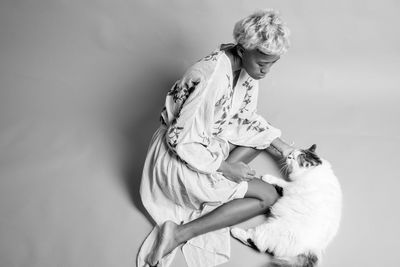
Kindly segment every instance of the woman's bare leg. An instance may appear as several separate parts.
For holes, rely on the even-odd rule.
[[[148,260],[149,264],[154,265],[163,257],[175,248],[181,244],[196,236],[209,232],[234,225],[261,214],[265,213],[268,209],[278,198],[278,194],[273,186],[259,179],[254,179],[248,183],[248,190],[243,199],[236,199],[222,205],[209,213],[186,224],[178,225],[171,221],[167,221],[162,225],[157,243],[155,248],[149,256]],[[244,155],[249,155],[240,150],[238,151]],[[235,156],[235,150],[230,155]]]
[[[148,258],[148,263],[155,266],[159,260],[181,244],[196,236],[226,227],[231,226],[266,212],[269,208],[278,198],[278,194],[273,186],[259,179],[255,179],[247,183],[249,184],[248,191],[243,199],[236,199],[224,204],[207,214],[185,224],[178,225],[171,221],[168,221],[163,224],[160,231],[156,246]]]
[[[211,212],[197,219],[182,225],[179,225],[177,229],[177,239],[182,243],[196,236],[219,229],[237,224],[261,214],[264,214],[274,202],[278,199],[278,195],[275,189],[275,187],[259,179],[255,179],[247,183],[249,184],[248,190],[244,198],[240,199],[235,199],[220,206]]]

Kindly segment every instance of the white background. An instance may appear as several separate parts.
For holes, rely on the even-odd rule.
[[[400,65],[400,3],[394,0],[280,1],[215,1],[75,0],[2,0],[0,4],[0,266],[60,267],[123,267],[134,266],[137,250],[152,226],[141,205],[138,190],[142,165],[150,138],[159,123],[158,119],[166,92],[188,66],[209,53],[221,43],[232,42],[231,32],[236,21],[259,8],[270,7],[280,10],[292,32],[291,47],[261,84],[258,111],[283,132],[283,138],[303,148],[317,142],[320,155],[329,160],[341,182],[344,194],[343,220],[339,234],[328,248],[322,266],[330,267],[345,266],[398,266],[398,252],[400,248],[399,182],[400,116],[400,80],[398,72]],[[269,257],[257,253],[233,240],[231,261],[223,266],[264,266]],[[262,154],[252,164],[259,174],[277,171],[267,156]],[[178,254],[173,267],[185,266],[182,255]]]

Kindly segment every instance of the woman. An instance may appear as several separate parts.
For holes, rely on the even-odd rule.
[[[288,45],[288,30],[281,20],[277,12],[270,10],[263,10],[244,18],[235,25],[234,32],[235,44],[222,45],[209,55],[190,67],[181,80],[177,81],[168,93],[165,106],[161,114],[162,124],[152,138],[144,167],[140,193],[145,207],[158,225],[144,243],[138,257],[138,265],[144,264],[155,265],[163,260],[163,266],[170,260],[164,257],[184,242],[183,251],[189,266],[214,266],[222,263],[229,258],[229,233],[225,228],[264,213],[277,200],[278,195],[274,187],[267,183],[255,178],[255,172],[246,164],[260,152],[271,146],[276,149],[284,156],[295,149],[280,139],[281,132],[256,113],[256,108],[258,89],[258,80],[263,79],[273,64],[286,52]]]

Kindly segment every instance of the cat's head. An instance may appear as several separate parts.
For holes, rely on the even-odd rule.
[[[286,156],[285,161],[286,166],[289,173],[289,178],[294,178],[311,168],[322,164],[322,160],[319,158],[315,152],[316,146],[314,143],[310,148],[306,149],[296,149]]]

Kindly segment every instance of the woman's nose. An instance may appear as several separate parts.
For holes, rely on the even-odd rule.
[[[263,74],[265,74],[269,72],[270,66],[266,66],[266,67],[261,68],[260,72]]]
[[[268,64],[266,65],[261,68],[261,73],[265,74],[268,73],[272,64]]]

